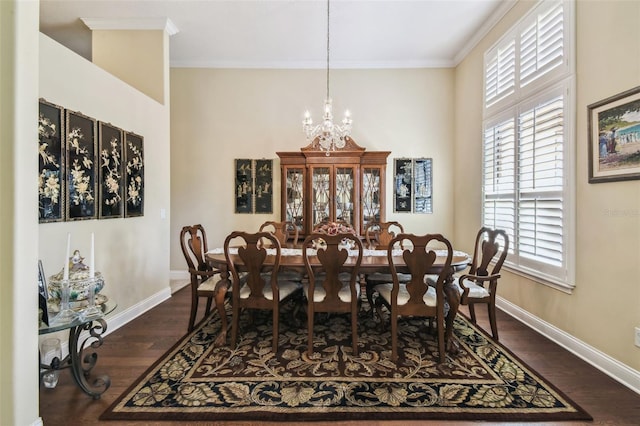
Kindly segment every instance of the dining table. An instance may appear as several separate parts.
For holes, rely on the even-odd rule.
[[[460,292],[453,283],[453,274],[466,268],[471,259],[468,253],[454,249],[450,267],[445,280],[444,290],[449,306],[449,310],[445,318],[445,345],[448,352],[454,354],[458,352],[458,347],[452,337],[454,319],[457,314],[460,301]],[[220,279],[216,285],[214,293],[215,304],[221,320],[221,330],[214,342],[214,346],[225,346],[227,338],[228,321],[224,304],[227,292],[231,287],[229,268],[223,248],[214,248],[205,254],[206,259],[212,267],[220,271]],[[377,272],[390,273],[387,250],[373,249],[364,249],[362,261],[359,270],[359,274],[369,274]],[[281,248],[280,269],[286,268],[306,272],[303,256],[302,249],[295,247]],[[432,274],[440,274],[446,261],[446,250],[436,250],[436,259],[427,273]],[[401,249],[395,249],[392,254],[394,264],[399,273],[408,272],[403,267],[405,263]],[[231,248],[229,257],[239,271],[244,267],[241,257],[237,254],[237,248]],[[275,249],[267,248],[265,266],[273,265],[276,253]],[[322,267],[315,253],[309,253],[309,257],[311,266]],[[344,264],[347,268],[356,261],[350,250],[350,255]]]

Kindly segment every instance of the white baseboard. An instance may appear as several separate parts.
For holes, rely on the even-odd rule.
[[[123,311],[115,314],[110,314],[106,320],[107,322],[107,328],[101,336],[104,337],[156,306],[171,297],[171,289],[167,287],[135,305],[134,305]],[[67,356],[69,352],[68,341],[64,341],[61,345],[63,358]],[[78,342],[83,342],[91,336],[88,331],[83,331],[78,338]]]
[[[612,378],[640,395],[640,372],[635,370],[558,328],[544,321],[501,297],[496,296],[496,306],[511,316],[558,344],[567,350],[585,361]]]

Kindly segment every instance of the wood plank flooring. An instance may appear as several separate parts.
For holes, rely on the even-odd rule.
[[[100,425],[104,426],[139,425],[167,425],[171,422],[99,421],[98,416],[155,361],[160,357],[186,332],[188,319],[190,298],[189,288],[185,287],[168,300],[107,336],[102,347],[97,349],[98,361],[92,373],[98,375],[106,374],[110,376],[112,384],[99,400],[92,400],[76,386],[68,369],[61,371],[58,386],[54,389],[39,388],[40,414],[45,426],[64,425]],[[574,422],[534,423],[538,425],[572,426],[577,425],[600,425],[623,426],[640,425],[640,395],[632,391],[549,340],[498,310],[498,324],[501,342],[523,360],[590,413],[594,417],[594,422]],[[361,422],[334,421],[314,424],[320,426],[328,425],[375,426],[460,425],[472,425],[476,422],[411,421],[393,421]],[[193,422],[188,424],[199,425],[275,425],[281,423],[259,422],[248,423],[232,422]],[[479,324],[488,330],[486,311],[482,306],[477,308]],[[481,422],[485,425],[498,425],[513,426],[515,423],[501,423]],[[205,310],[202,302],[200,309]]]

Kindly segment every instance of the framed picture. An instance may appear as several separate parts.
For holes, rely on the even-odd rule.
[[[255,213],[273,213],[273,160],[260,159],[262,160],[255,160],[255,183],[254,187],[255,201]]]
[[[98,215],[100,219],[113,218],[123,218],[123,132],[122,130],[107,123],[99,122],[98,127],[99,137],[99,175],[98,179],[99,195],[99,210]]]
[[[46,278],[44,271],[43,265],[40,259],[38,262],[38,277],[39,299],[39,308],[42,312],[42,320],[45,324],[49,325],[48,314],[48,308],[47,304],[48,298],[48,292]]]
[[[64,112],[63,108],[40,99],[39,106],[38,129],[39,157],[39,223],[55,222],[64,220],[65,204],[65,178],[63,174],[65,169],[64,132]]]
[[[403,158],[394,159],[394,193],[393,206],[394,212],[405,212],[410,213],[412,210],[412,196],[413,184],[412,175],[413,171],[411,159]]]
[[[67,220],[96,219],[96,180],[97,172],[96,165],[97,127],[96,120],[77,112],[66,110],[66,156],[67,199],[66,206]]]
[[[125,186],[124,191],[125,195],[125,217],[134,217],[143,216],[144,212],[144,156],[143,137],[131,132],[124,132],[124,142],[125,162],[126,166],[125,173]]]
[[[253,162],[249,159],[235,159],[235,213],[253,213]]]
[[[428,158],[420,158],[414,160],[414,171],[413,175],[414,185],[414,197],[413,199],[414,213],[433,213],[432,194],[432,159]]]
[[[588,106],[589,142],[589,183],[596,183],[640,179],[640,85],[630,90],[613,96]]]

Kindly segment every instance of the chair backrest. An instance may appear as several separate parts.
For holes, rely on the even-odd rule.
[[[273,233],[279,241],[282,247],[286,246],[290,241],[294,246],[298,244],[299,232],[299,228],[289,221],[275,222],[277,221],[266,221],[260,226],[259,231],[261,232],[265,231],[269,231]]]
[[[192,276],[198,272],[196,271],[207,271],[213,269],[206,261],[204,256],[208,249],[206,234],[204,227],[200,224],[190,226],[184,226],[180,233],[180,242],[182,251],[188,265],[189,271]]]
[[[482,227],[479,231],[476,238],[472,262],[470,266],[469,273],[474,275],[483,276],[498,274],[508,254],[509,242],[509,238],[505,231],[500,229],[493,229],[486,227]],[[493,261],[493,266],[490,272],[488,269]]]
[[[270,232],[263,232],[251,233],[236,231],[227,236],[224,243],[225,256],[232,276],[233,294],[234,300],[240,296],[240,272],[237,267],[237,263],[231,260],[231,247],[237,247],[237,254],[242,263],[242,271],[247,273],[242,282],[246,282],[249,289],[249,297],[243,297],[243,300],[253,300],[264,299],[263,289],[269,278],[273,294],[273,300],[278,301],[278,293],[277,276],[281,255],[281,248],[279,240]],[[261,274],[268,269],[270,275]],[[266,250],[273,250],[272,254],[268,254]],[[266,266],[268,255],[270,260]]]
[[[356,235],[349,233],[330,235],[322,233],[311,233],[305,240],[302,247],[303,257],[309,280],[309,294],[314,294],[315,286],[322,285],[326,293],[324,301],[315,304],[322,306],[331,312],[331,305],[338,305],[342,303],[338,295],[344,284],[340,279],[340,273],[349,272],[352,302],[357,300],[355,285],[359,285],[358,280],[359,268],[362,262],[363,250],[362,242]],[[315,256],[321,265],[321,269],[315,270],[311,259]],[[349,257],[349,253],[353,255],[354,259],[349,265],[345,265]],[[323,244],[318,248],[317,240],[323,240]],[[316,248],[315,255],[312,249]]]
[[[373,249],[381,249],[379,250],[387,249],[391,240],[398,234],[404,233],[404,228],[399,222],[393,221],[387,222],[370,222],[365,229],[365,239],[368,248]]]
[[[445,260],[439,268],[438,277],[435,287],[437,302],[437,315],[442,317],[444,308],[444,287],[445,281],[452,271],[451,267],[453,252],[450,242],[440,234],[428,234],[419,236],[412,234],[399,234],[390,241],[390,245],[402,244],[405,248],[402,255],[406,269],[411,275],[410,281],[406,282],[406,288],[409,295],[409,299],[402,309],[405,314],[421,314],[424,310],[425,304],[423,298],[429,287],[427,280],[427,275],[433,274],[434,264],[438,256],[435,250],[444,246]],[[393,255],[392,251],[388,251],[387,255],[393,280],[392,303],[396,302],[399,287],[398,270],[396,259]]]

